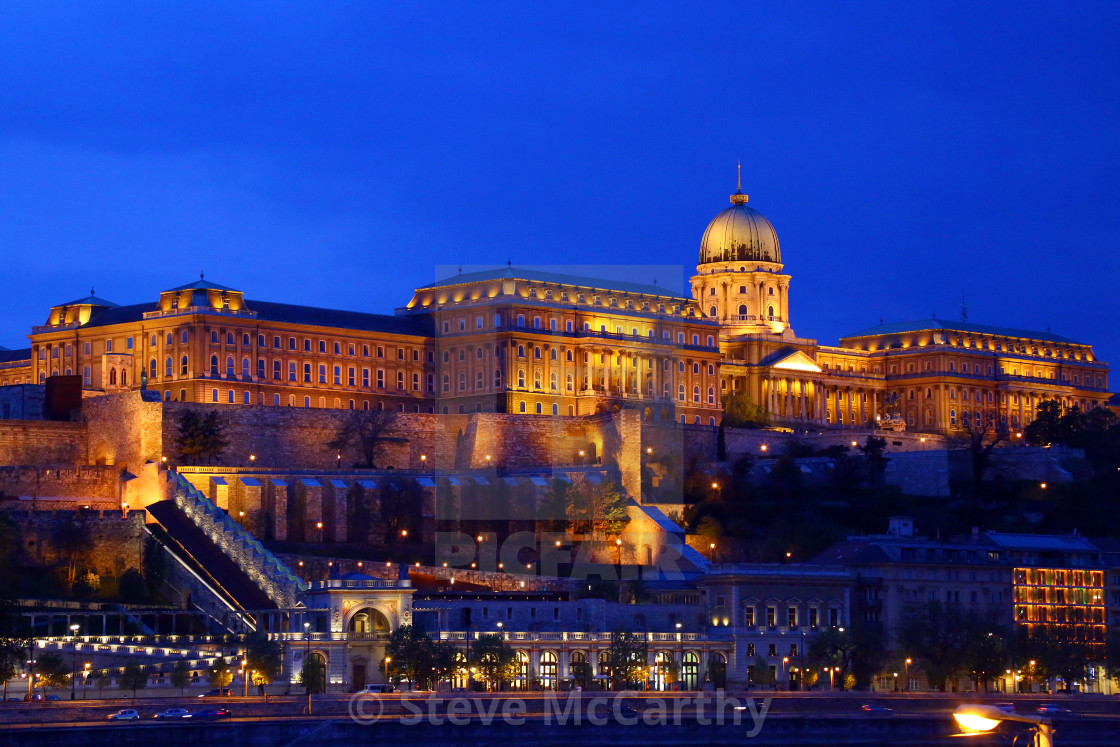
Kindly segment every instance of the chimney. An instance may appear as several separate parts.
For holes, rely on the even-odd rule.
[[[907,516],[894,516],[889,518],[889,523],[888,534],[892,536],[899,537],[912,538],[914,534],[912,518]]]

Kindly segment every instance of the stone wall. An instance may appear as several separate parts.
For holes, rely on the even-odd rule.
[[[90,538],[90,547],[80,554],[80,566],[91,568],[101,576],[115,576],[131,567],[140,569],[145,511],[129,511],[126,516],[119,510],[16,510],[4,511],[3,516],[19,529],[25,562],[44,567],[64,565],[69,556],[59,548],[59,540],[69,532],[81,532]]]
[[[164,422],[163,407],[157,392],[132,391],[84,399],[83,413],[88,429],[88,461],[94,464],[115,465],[136,474],[145,462],[150,461],[158,463],[164,455]]]
[[[115,508],[120,499],[118,493],[118,470],[109,467],[84,466],[72,468],[58,468],[12,467],[0,466],[0,496],[7,498],[43,500],[61,499],[96,504],[110,504],[104,508]]]
[[[58,422],[37,420],[1,420],[0,425],[0,465],[29,465],[41,467],[73,467],[87,463],[87,427],[81,423]]]
[[[43,420],[43,412],[46,386],[31,384],[18,384],[16,385],[0,386],[0,420],[14,419],[19,420]]]

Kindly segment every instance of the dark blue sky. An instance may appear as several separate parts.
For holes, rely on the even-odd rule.
[[[0,263],[6,295],[0,310],[0,344],[17,348],[52,305],[85,295],[90,288],[121,304],[156,299],[158,291],[206,275],[256,298],[382,312],[401,306],[441,266],[496,264],[634,265],[632,279],[685,285],[706,223],[726,205],[741,158],[746,192],[777,229],[792,282],[791,317],[798,334],[827,342],[883,320],[959,316],[963,293],[970,321],[1045,330],[1092,342],[1103,359],[1120,363],[1115,292],[1120,280],[1120,181],[1119,2],[964,2],[502,3],[99,3],[93,8],[38,0],[0,4]]]

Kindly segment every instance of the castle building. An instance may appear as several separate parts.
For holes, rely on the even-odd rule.
[[[776,230],[740,190],[704,231],[690,298],[655,285],[600,280],[512,267],[457,275],[417,289],[408,303],[389,316],[245,299],[242,291],[204,279],[161,292],[157,301],[120,306],[94,295],[52,307],[46,323],[31,330],[29,349],[0,352],[0,384],[42,384],[51,376],[80,376],[86,396],[147,387],[169,400],[244,405],[368,409],[445,414],[487,412],[565,417],[625,408],[641,410],[644,420],[714,426],[720,422],[724,396],[742,396],[765,408],[774,423],[804,429],[889,427],[951,434],[998,425],[1016,430],[1031,422],[1044,399],[1089,409],[1108,403],[1108,366],[1095,358],[1091,345],[1057,335],[939,319],[882,324],[842,338],[836,347],[798,336],[791,325],[790,287]]]

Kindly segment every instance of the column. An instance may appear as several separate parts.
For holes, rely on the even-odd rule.
[[[872,426],[878,425],[874,418],[878,415],[877,390],[872,390],[872,409],[871,413],[872,421]]]
[[[787,417],[791,417],[792,411],[792,380],[786,377],[783,381],[785,389],[784,416]]]
[[[805,420],[807,413],[807,406],[806,399],[807,395],[806,390],[806,381],[803,379],[799,379],[799,389],[800,411],[800,419]]]
[[[853,396],[853,391],[850,386],[845,388],[847,404],[847,416],[846,420],[850,428],[854,422],[854,410],[852,398]]]

